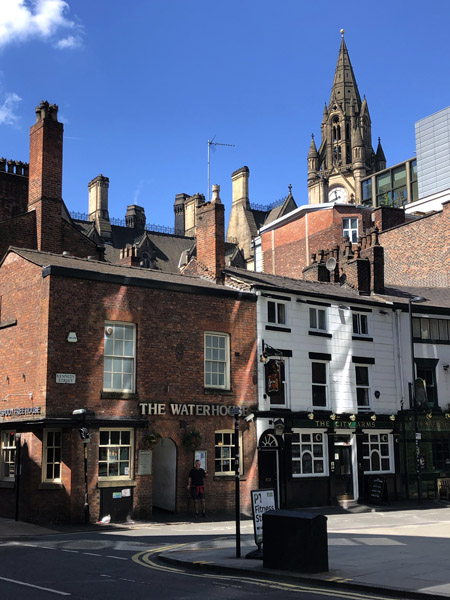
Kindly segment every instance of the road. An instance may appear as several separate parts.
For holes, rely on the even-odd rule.
[[[191,571],[158,562],[157,555],[161,548],[234,534],[233,524],[207,523],[196,524],[155,525],[130,529],[106,530],[39,536],[26,539],[4,541],[0,546],[0,596],[2,600],[45,600],[61,598],[99,600],[138,600],[207,599],[213,597],[219,600],[239,600],[244,598],[261,597],[267,600],[285,600],[287,591],[292,598],[313,599],[341,598],[349,600],[376,600],[383,597],[354,591],[332,591],[313,586],[270,580],[252,579],[243,574],[239,576],[211,574],[205,572]],[[242,523],[242,532],[251,532],[251,522]]]

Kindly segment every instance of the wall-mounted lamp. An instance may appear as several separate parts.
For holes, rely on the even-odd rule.
[[[334,421],[335,419],[336,421],[336,414],[334,413],[333,412],[330,416],[330,420]]]
[[[277,419],[277,420],[273,422],[274,430],[276,436],[282,436],[284,432],[285,425],[283,420],[281,419]]]
[[[245,421],[249,423],[253,421],[255,417],[254,413],[252,413],[248,414],[245,418]]]
[[[377,419],[377,418],[376,414],[372,414],[370,418],[371,420],[375,422]]]
[[[392,415],[391,414],[389,418],[391,421],[395,421],[396,420],[396,416],[393,414]]]
[[[381,395],[380,391],[376,390],[374,393],[375,398],[378,399],[379,399],[380,395]]]
[[[353,413],[352,416],[351,414],[349,418],[350,420],[350,421],[354,422],[356,419],[356,417]]]
[[[444,364],[443,366],[443,370],[447,372],[449,368],[450,365],[448,364]]]
[[[431,420],[432,418],[432,413],[430,412],[426,414],[426,416],[427,420]]]
[[[314,414],[315,413],[311,412],[307,414],[308,418],[308,419],[313,420],[314,418]]]
[[[350,307],[343,305],[338,305],[338,308],[341,310],[349,310],[350,308]]]
[[[388,313],[389,312],[381,309],[379,310],[379,314],[383,315],[387,315]]]
[[[450,413],[445,413],[445,417],[446,419],[450,419]]]

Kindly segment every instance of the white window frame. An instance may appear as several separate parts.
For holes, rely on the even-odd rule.
[[[328,331],[327,312],[326,308],[321,308],[313,306],[309,306],[309,329],[313,331],[326,332]],[[320,322],[321,320],[319,316],[320,313],[324,313],[323,314],[324,327],[320,327]]]
[[[359,231],[359,223],[357,217],[344,217],[342,220],[342,224],[343,238],[348,237],[351,243],[357,243]],[[356,221],[356,228],[354,225],[353,221]]]
[[[394,451],[394,442],[392,430],[371,430],[363,429],[363,434],[368,436],[368,441],[363,440],[363,469],[365,474],[382,474],[393,473],[395,472]],[[382,458],[389,458],[389,469],[371,470],[365,470],[365,461],[369,460],[372,467],[372,460],[371,456],[374,452],[378,452],[380,459],[380,468],[382,464]],[[381,444],[387,444],[389,453],[387,457],[381,455]],[[382,436],[386,436],[386,442],[382,441]],[[371,436],[378,438],[378,440],[371,440]],[[377,446],[377,448],[370,449],[370,445]],[[370,450],[367,456],[366,454],[366,449]]]
[[[42,460],[42,482],[53,482],[60,483],[62,478],[62,430],[60,429],[48,428],[50,429],[44,429],[43,449]],[[55,436],[53,436],[53,444],[49,445],[48,442],[49,441],[48,436],[49,432],[54,434],[59,433],[59,445],[55,443]],[[47,469],[50,464],[52,467],[53,477],[47,477]],[[59,476],[54,476],[55,472],[59,467]],[[53,456],[49,459],[50,452],[53,452]],[[59,461],[58,458],[58,453],[59,455]]]
[[[370,329],[369,314],[364,312],[352,311],[352,327],[353,335],[363,337],[369,337],[370,333]],[[363,331],[364,327],[363,323],[365,320],[366,326],[366,332]]]
[[[15,481],[15,458],[17,445],[16,444],[15,430],[5,430],[1,432],[0,464],[1,471],[0,472],[0,480],[5,481]],[[5,469],[6,465],[13,465],[13,474],[5,475]],[[14,444],[10,446],[11,434]],[[10,467],[7,471],[11,474]]]
[[[292,434],[291,449],[299,445],[299,455],[295,457],[291,455],[292,467],[295,463],[300,464],[300,473],[294,473],[292,468],[292,478],[328,477],[329,473],[328,460],[328,437],[326,433],[326,429],[306,429],[292,428]],[[309,454],[312,462],[312,473],[303,473],[303,464],[302,459]],[[322,462],[323,472],[314,472],[314,466],[315,462]],[[322,446],[322,456],[314,456],[314,446]],[[298,435],[299,440],[297,443],[295,436]],[[321,436],[321,442],[318,441],[318,436]]]
[[[274,325],[286,326],[288,322],[287,317],[287,302],[282,302],[275,300],[267,300],[267,323]],[[274,306],[274,317],[272,320],[269,316],[269,308],[270,304]]]
[[[359,412],[366,412],[372,410],[371,385],[370,387],[372,373],[371,372],[371,364],[354,363],[355,371],[355,381],[356,401],[356,405]],[[366,368],[367,372],[368,385],[362,384],[357,382],[357,368]],[[358,389],[363,389],[367,390],[368,405],[359,406],[358,402]]]
[[[230,389],[230,338],[229,334],[216,332],[208,332],[204,332],[204,387],[215,389]],[[210,338],[216,338],[224,341],[223,347],[207,344]],[[223,384],[219,384],[213,379],[223,375]]]
[[[329,361],[315,359],[311,359],[311,403],[313,408],[318,409],[324,409],[328,408],[329,404]],[[325,383],[317,382],[313,382],[313,364],[315,363],[324,364],[325,368]],[[325,388],[325,405],[314,405],[314,399],[313,386],[319,386]]]
[[[136,325],[130,322],[116,321],[106,321],[104,328],[104,349],[103,390],[107,392],[126,393],[135,393],[136,354]],[[132,339],[127,338],[123,341],[119,338],[115,340],[116,328],[125,327],[128,332],[132,330]],[[130,386],[125,388],[122,381],[129,376],[131,377]],[[114,376],[120,377],[123,385],[114,385]],[[112,380],[110,386],[105,385],[107,376]],[[123,366],[131,364],[131,370],[125,370]],[[112,344],[112,352],[107,354],[108,347]],[[122,353],[119,352],[122,345]],[[132,350],[130,353],[130,346],[132,346]],[[116,343],[118,348],[116,349]]]
[[[128,481],[133,479],[134,473],[134,428],[119,427],[117,428],[109,427],[99,428],[99,441],[98,464],[99,473],[98,478],[99,481],[108,481],[117,480]],[[108,473],[110,470],[110,465],[118,463],[118,474],[100,474],[100,466],[106,463]],[[128,463],[128,473],[120,474],[120,463]],[[122,459],[120,450],[123,448],[128,448],[128,460]],[[123,443],[122,437],[122,433],[129,433],[129,443]],[[119,433],[119,438],[118,443],[111,439],[111,433]],[[108,444],[101,443],[104,432],[108,433]],[[103,458],[102,448],[106,448],[106,458]],[[117,448],[117,461],[115,458],[113,452]]]
[[[219,429],[214,432],[215,453],[214,456],[214,470],[215,476],[221,477],[228,476],[235,476],[235,470],[234,443],[235,429]],[[243,455],[242,432],[238,431],[239,439],[239,470],[241,476],[243,473]],[[225,471],[220,471],[216,470],[217,461],[229,461],[230,468]],[[222,454],[222,449],[228,449],[228,452],[220,457],[216,457],[218,447],[220,448]],[[223,444],[223,435],[229,435],[231,442],[228,444]],[[216,436],[218,435],[222,436],[222,443],[217,443]],[[229,457],[225,455],[228,453]]]

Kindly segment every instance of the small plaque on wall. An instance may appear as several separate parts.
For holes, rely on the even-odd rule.
[[[152,450],[140,450],[138,454],[138,475],[148,475],[152,474]]]

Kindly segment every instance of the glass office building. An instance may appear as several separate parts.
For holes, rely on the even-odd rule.
[[[417,160],[413,158],[389,168],[385,169],[365,178],[362,179],[362,204],[369,207],[387,206],[398,207],[402,207],[418,199],[418,189]]]

